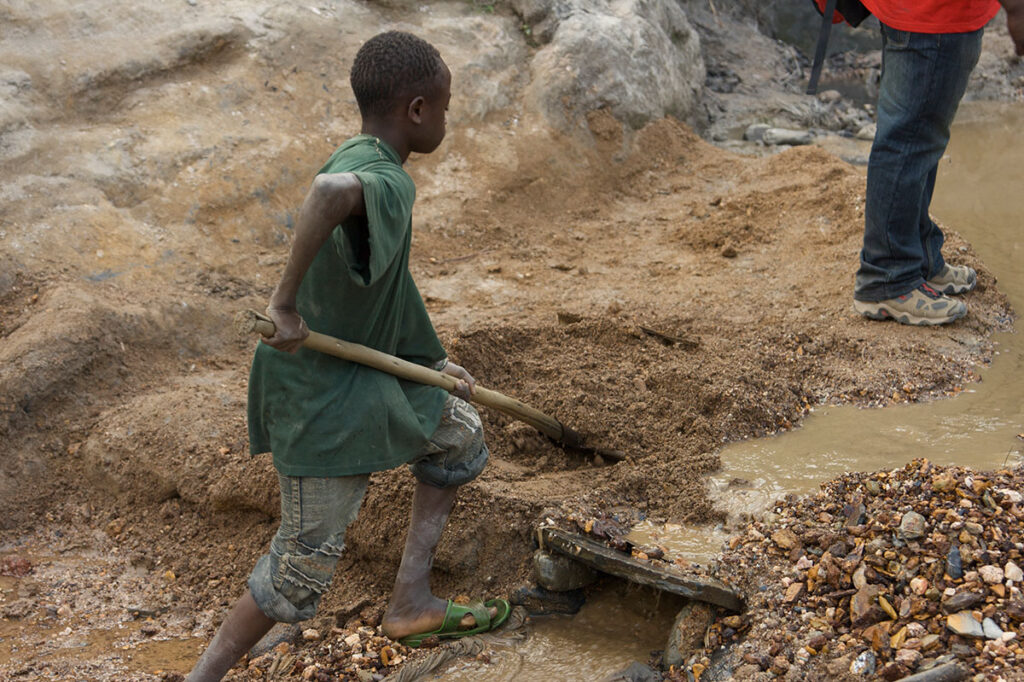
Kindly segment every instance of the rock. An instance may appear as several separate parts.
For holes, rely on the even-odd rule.
[[[705,634],[714,620],[714,610],[712,606],[704,602],[698,601],[689,601],[679,612],[670,631],[668,640],[663,655],[663,662],[665,666],[679,666],[694,652],[699,650],[703,647]]]
[[[1002,498],[1013,504],[1020,504],[1024,499],[1021,493],[1015,490],[1007,488],[996,489],[995,492],[1000,494]]]
[[[928,589],[929,585],[928,580],[920,576],[917,576],[910,581],[910,588],[913,593],[919,596],[923,596]]]
[[[869,123],[859,128],[855,135],[856,139],[870,141],[874,139],[877,131],[877,124],[873,123]]]
[[[994,565],[985,565],[978,569],[979,576],[988,584],[998,584],[1002,582],[1004,578],[1004,572],[1001,567]]]
[[[781,548],[790,550],[801,545],[800,540],[793,531],[784,528],[775,532],[771,535],[771,539]]]
[[[946,573],[955,580],[960,579],[963,575],[961,554],[958,547],[954,545],[948,552],[946,562]]]
[[[899,528],[899,533],[900,537],[906,540],[910,540],[919,538],[925,535],[927,531],[927,525],[924,516],[914,511],[911,511],[904,514],[901,520]]]
[[[805,586],[803,582],[794,582],[788,587],[783,599],[783,603],[794,603],[804,592]]]
[[[982,627],[984,635],[986,639],[995,640],[1001,639],[1005,633],[992,618],[985,618],[982,622]]]
[[[958,592],[941,603],[943,610],[947,613],[954,613],[971,609],[978,604],[983,603],[985,599],[984,594],[969,592]]]
[[[748,126],[744,133],[744,138],[745,140],[754,142],[762,140],[765,132],[771,126],[761,123],[756,123]]]
[[[321,638],[321,634],[317,629],[313,628],[309,628],[302,631],[302,637],[304,641],[310,642],[319,641]]]
[[[912,649],[899,649],[896,654],[894,659],[896,663],[903,665],[912,670],[916,668],[923,656],[919,651]]]
[[[883,620],[885,615],[876,604],[877,598],[880,591],[877,586],[869,584],[858,590],[852,597],[850,603],[850,619],[853,627],[864,627]]]
[[[660,682],[662,675],[650,667],[639,662],[634,661],[626,668],[607,677],[603,678],[601,682]]]
[[[910,671],[904,666],[896,662],[892,662],[884,666],[879,672],[879,676],[883,679],[893,682],[905,678]]]
[[[249,651],[248,655],[250,660],[257,658],[269,652],[282,643],[294,644],[300,640],[302,633],[301,624],[276,623]]]
[[[865,650],[850,664],[849,671],[854,674],[869,677],[875,673],[876,665],[876,659],[874,653],[869,650]]]
[[[948,629],[956,634],[963,636],[981,638],[985,637],[985,633],[981,624],[975,619],[970,611],[962,611],[957,613],[948,615],[946,623]]]
[[[537,583],[543,588],[556,592],[564,592],[584,587],[594,582],[597,578],[597,573],[591,568],[560,554],[553,554],[543,550],[537,550],[533,556],[534,575]]]
[[[838,102],[843,97],[839,91],[832,89],[828,89],[817,94],[818,100],[826,104]]]
[[[527,8],[523,14],[533,33],[541,42],[547,42],[535,55],[531,64],[532,75],[525,97],[558,128],[585,126],[587,114],[606,107],[615,119],[636,130],[649,122],[670,115],[683,120],[693,120],[704,87],[706,72],[698,36],[680,5],[670,0],[625,0],[619,3],[594,3],[587,0],[515,0],[515,5]]]
[[[789,145],[794,146],[811,144],[814,135],[807,131],[785,129],[783,128],[768,128],[763,135],[763,142],[768,145]]]
[[[772,663],[769,669],[771,672],[779,676],[785,675],[790,670],[790,664],[787,658],[782,655],[778,655],[773,658]]]
[[[563,592],[550,591],[538,586],[524,585],[514,591],[508,598],[513,605],[522,605],[530,615],[548,615],[559,614],[572,615],[578,612],[586,600],[582,589]]]
[[[1004,567],[1004,575],[1006,580],[1017,582],[1024,581],[1024,571],[1022,571],[1021,567],[1012,561],[1008,561]]]

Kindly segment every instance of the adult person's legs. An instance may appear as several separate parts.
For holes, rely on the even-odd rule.
[[[982,31],[954,34],[926,34],[895,30],[883,24],[883,69],[878,102],[878,128],[869,161],[865,213],[865,231],[854,295],[856,310],[876,319],[893,318],[916,324],[933,324],[951,321],[965,314],[967,307],[934,291],[925,281],[947,271],[941,252],[943,236],[928,214],[937,168],[949,139],[949,129],[970,74],[980,54]]]

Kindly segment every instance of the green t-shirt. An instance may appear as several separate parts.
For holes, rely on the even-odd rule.
[[[388,374],[305,348],[290,355],[259,343],[250,372],[248,416],[251,453],[272,452],[275,466],[283,475],[321,477],[363,474],[395,467],[414,459],[437,427],[447,394],[443,389],[401,380]],[[320,173],[354,172],[362,184],[367,217],[351,217],[335,229],[310,266],[297,293],[297,309],[312,330],[370,347],[428,367],[446,357],[408,268],[412,231],[411,214],[416,189],[394,149],[373,136],[359,135],[340,145]]]

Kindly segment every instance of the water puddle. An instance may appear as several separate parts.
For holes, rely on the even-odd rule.
[[[491,682],[519,682],[523,680],[558,680],[564,682],[593,682],[620,670],[633,661],[647,662],[652,651],[663,649],[676,614],[684,603],[681,598],[651,589],[631,586],[621,581],[609,580],[605,587],[592,593],[577,615],[532,617],[527,625],[525,638],[496,644],[487,651],[490,662],[460,661],[429,679],[457,682],[484,680]]]

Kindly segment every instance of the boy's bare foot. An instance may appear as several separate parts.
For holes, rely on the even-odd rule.
[[[443,625],[447,607],[447,601],[432,597],[429,604],[417,605],[407,604],[401,605],[391,604],[382,619],[381,626],[385,635],[394,640],[400,639],[409,635],[432,632],[438,629]],[[470,629],[476,626],[475,618],[471,614],[467,614],[460,620],[460,629]],[[493,620],[497,615],[497,607],[488,607],[488,613]]]

